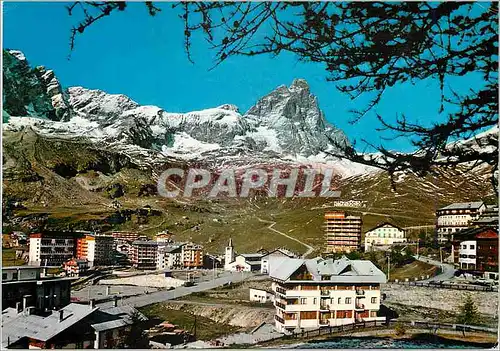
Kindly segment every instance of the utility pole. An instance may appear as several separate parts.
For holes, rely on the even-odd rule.
[[[417,249],[416,254],[418,260],[419,254],[419,240],[417,237]]]
[[[212,257],[213,269],[213,283],[215,280],[215,257]]]
[[[390,281],[390,255],[388,255],[388,266],[387,275],[388,279],[386,280]]]

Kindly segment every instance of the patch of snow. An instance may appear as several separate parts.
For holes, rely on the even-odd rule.
[[[216,143],[204,143],[197,140],[193,138],[183,131],[182,133],[176,133],[174,136],[174,141],[172,146],[168,147],[165,145],[162,146],[162,152],[164,155],[177,157],[184,158],[192,158],[196,155],[201,155],[202,153],[214,151],[220,149],[220,145]]]
[[[255,132],[247,132],[244,137],[248,137],[253,139],[258,143],[264,143],[267,145],[263,151],[273,151],[279,153],[283,151],[279,144],[278,136],[277,135],[276,130],[270,128],[266,126],[257,127]]]
[[[25,57],[24,53],[18,50],[9,50],[8,52],[19,60],[22,61],[26,61],[26,57]]]

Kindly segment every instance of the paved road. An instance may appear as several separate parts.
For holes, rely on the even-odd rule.
[[[415,255],[415,258],[423,262],[424,262],[440,267],[442,267],[442,272],[439,274],[431,278],[424,280],[419,281],[422,282],[426,282],[434,280],[444,280],[442,281],[451,280],[454,276],[455,270],[453,266],[454,265],[442,263],[439,261],[434,260],[427,257],[419,256],[418,259]]]
[[[406,230],[411,229],[418,229],[435,228],[435,224],[431,224],[433,225],[426,225],[410,226],[404,227],[402,228]]]
[[[304,246],[308,249],[307,250],[302,256],[302,258],[303,258],[307,257],[310,253],[314,251],[313,247],[297,239],[284,233],[273,228],[273,226],[277,223],[273,221],[264,220],[258,217],[257,216],[257,220],[263,223],[269,223],[268,229],[291,240],[295,241]]]
[[[120,301],[118,305],[131,305],[135,307],[141,307],[152,304],[174,299],[188,295],[194,292],[198,292],[212,289],[223,285],[230,282],[234,283],[239,282],[254,276],[255,274],[248,272],[233,273],[227,272],[228,273],[214,280],[201,282],[191,287],[179,287],[169,291],[161,291],[125,298]],[[99,307],[110,307],[113,305],[113,301],[96,303]],[[268,277],[267,276],[263,276],[262,280]]]
[[[96,300],[103,299],[115,296],[119,296],[123,297],[133,295],[137,295],[145,293],[147,290],[149,294],[150,293],[158,291],[158,289],[153,287],[134,286],[126,285],[117,285],[119,286],[111,285],[108,286],[104,285],[88,285],[79,290],[71,290],[71,297],[79,299],[81,301],[88,301],[89,298]],[[109,295],[106,295],[106,290],[109,286]]]

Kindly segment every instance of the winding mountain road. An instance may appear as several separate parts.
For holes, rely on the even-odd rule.
[[[307,248],[307,251],[300,258],[304,258],[314,251],[313,247],[299,240],[284,233],[273,228],[273,226],[277,223],[273,221],[264,220],[258,217],[256,217],[258,221],[262,222],[263,223],[269,223],[268,229],[272,231],[289,239],[299,243]]]
[[[419,256],[418,258],[414,256],[417,260],[437,266],[442,268],[442,272],[439,274],[435,276],[425,280],[420,281],[423,282],[436,281],[440,280],[444,281],[452,279],[454,277],[455,269],[453,266],[454,265],[442,263],[439,261],[434,260],[427,257]]]

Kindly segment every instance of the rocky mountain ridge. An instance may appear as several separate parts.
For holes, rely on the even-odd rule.
[[[265,163],[269,161],[317,163],[336,165],[344,175],[364,173],[369,168],[330,157],[325,152],[336,150],[334,142],[349,144],[344,132],[327,122],[315,96],[311,93],[306,80],[296,79],[289,87],[282,85],[262,98],[245,114],[241,114],[236,106],[227,104],[213,108],[185,113],[172,113],[155,106],[142,106],[124,95],[77,87],[63,89],[53,71],[40,67],[31,70],[25,56],[18,51],[3,51],[7,68],[4,72],[5,89],[4,100],[4,111],[9,121],[5,126],[5,130],[14,131],[30,128],[42,135],[69,138],[87,138],[103,145],[129,153],[134,157],[138,153],[147,154],[153,152],[154,156],[194,161],[209,161],[215,165],[228,164]],[[27,84],[34,89],[15,89]],[[40,101],[36,105],[31,101]]]

